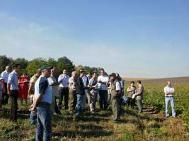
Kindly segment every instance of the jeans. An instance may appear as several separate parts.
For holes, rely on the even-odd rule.
[[[36,141],[50,141],[51,139],[51,113],[50,106],[44,106],[46,105],[38,107],[37,108],[37,122],[36,137]]]
[[[4,83],[5,88],[5,92],[3,94],[2,104],[7,105],[8,103],[9,95],[7,93],[7,83]]]
[[[165,99],[165,116],[168,117],[169,116],[168,111],[169,102],[170,102],[172,110],[172,116],[175,117],[176,115],[176,113],[174,107],[174,98],[171,96],[166,96]]]
[[[82,106],[84,99],[84,95],[77,94],[77,98],[76,111],[76,115],[79,116],[82,111]]]
[[[102,110],[106,110],[108,106],[108,101],[107,103],[108,97],[108,91],[106,90],[100,90],[99,93],[99,97],[100,109]]]
[[[11,115],[10,119],[14,121],[18,120],[17,119],[17,113],[18,105],[17,101],[18,97],[18,90],[11,90],[10,98],[11,102]]]

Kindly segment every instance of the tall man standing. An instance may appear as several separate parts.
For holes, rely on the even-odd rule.
[[[48,79],[46,78],[50,77],[52,67],[44,67],[41,69],[42,73],[41,75],[38,79],[35,84],[35,92],[34,96],[35,98],[33,103],[31,107],[31,111],[33,111],[37,110],[37,122],[36,137],[36,141],[50,141],[51,139],[51,135],[52,129],[51,121],[51,117],[52,111],[51,113],[52,95],[52,88],[49,86]]]
[[[100,69],[100,76],[98,78],[99,92],[99,96],[100,100],[99,98],[100,108],[102,110],[106,110],[108,106],[108,101],[107,103],[108,95],[108,85],[107,87],[109,79],[108,74],[107,76],[104,70],[105,69]]]
[[[18,106],[17,102],[19,90],[18,79],[18,73],[21,67],[19,64],[17,64],[13,66],[13,71],[9,74],[7,84],[7,93],[9,94],[11,102],[11,115],[10,119],[13,121],[17,121],[17,110]]]
[[[4,70],[1,74],[2,79],[3,77],[4,82],[5,90],[3,94],[3,102],[2,100],[3,104],[8,104],[8,99],[9,97],[7,93],[7,87],[8,77],[11,71],[11,67],[10,66],[6,66],[5,71]]]
[[[172,116],[175,117],[176,117],[176,114],[174,106],[174,97],[173,96],[175,92],[175,90],[172,86],[171,81],[169,81],[168,80],[167,85],[164,89],[165,97],[165,116],[168,117],[169,117],[168,110],[169,102],[170,102],[172,110]]]
[[[64,69],[63,72],[64,73],[60,75],[58,79],[58,83],[60,84],[59,87],[60,98],[59,102],[59,106],[63,105],[62,104],[62,101],[64,97],[64,107],[67,111],[68,107],[68,103],[69,93],[69,87],[68,89],[69,85],[69,76],[67,74],[67,70]]]

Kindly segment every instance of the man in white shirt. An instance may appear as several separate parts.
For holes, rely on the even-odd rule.
[[[174,97],[173,96],[175,92],[175,90],[172,86],[171,81],[169,81],[168,80],[167,85],[164,89],[165,97],[165,116],[168,117],[169,117],[168,110],[169,102],[170,102],[172,110],[172,116],[175,117],[176,117],[176,113],[174,107]]]
[[[5,71],[4,70],[1,74],[2,79],[3,77],[4,82],[5,90],[3,94],[2,104],[3,103],[4,104],[8,104],[8,99],[9,97],[7,93],[7,89],[6,85],[7,87],[8,77],[11,71],[11,67],[10,66],[6,66]]]
[[[62,105],[62,101],[64,97],[64,107],[66,111],[68,108],[68,102],[69,90],[68,86],[69,88],[69,76],[67,74],[67,70],[64,69],[63,72],[64,73],[60,75],[58,79],[59,87],[59,92],[60,96],[59,105],[60,106]]]
[[[105,69],[100,69],[100,77],[99,75],[97,82],[98,80],[99,92],[99,97],[100,109],[102,110],[106,110],[108,106],[108,101],[107,103],[108,95],[108,83],[109,79],[108,74],[107,76],[104,70]]]

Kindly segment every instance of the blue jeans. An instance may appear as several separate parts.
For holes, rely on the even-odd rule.
[[[41,107],[37,107],[37,122],[36,137],[36,141],[50,141],[51,139],[51,113],[50,106],[43,106]]]
[[[172,112],[172,116],[175,117],[176,115],[176,113],[174,107],[174,98],[171,96],[166,96],[165,99],[165,116],[168,117],[169,116],[168,111],[169,102],[171,104]]]
[[[76,111],[76,115],[79,116],[82,111],[82,105],[84,101],[85,95],[83,95],[77,94],[77,98]]]

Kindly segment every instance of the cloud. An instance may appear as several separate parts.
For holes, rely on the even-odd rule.
[[[69,28],[65,29],[66,27],[59,23],[45,24],[46,25],[33,21],[25,21],[17,18],[13,16],[10,16],[4,13],[0,12],[0,51],[1,55],[6,55],[10,57],[23,57],[28,59],[32,59],[37,57],[50,58],[58,58],[64,56],[66,56],[72,60],[73,60],[74,64],[79,65],[79,64],[92,66],[103,67],[109,72],[118,72],[125,76],[126,75],[132,77],[163,77],[172,76],[187,75],[188,73],[189,66],[182,61],[178,62],[183,59],[182,53],[179,54],[179,50],[170,47],[173,43],[164,43],[154,46],[154,44],[145,43],[141,45],[135,46],[131,44],[126,43],[120,47],[109,43],[103,42],[98,42],[92,43],[80,41],[74,37],[69,36]],[[157,47],[161,44],[161,48]],[[167,52],[167,48],[169,49]],[[179,68],[183,68],[182,70]]]

